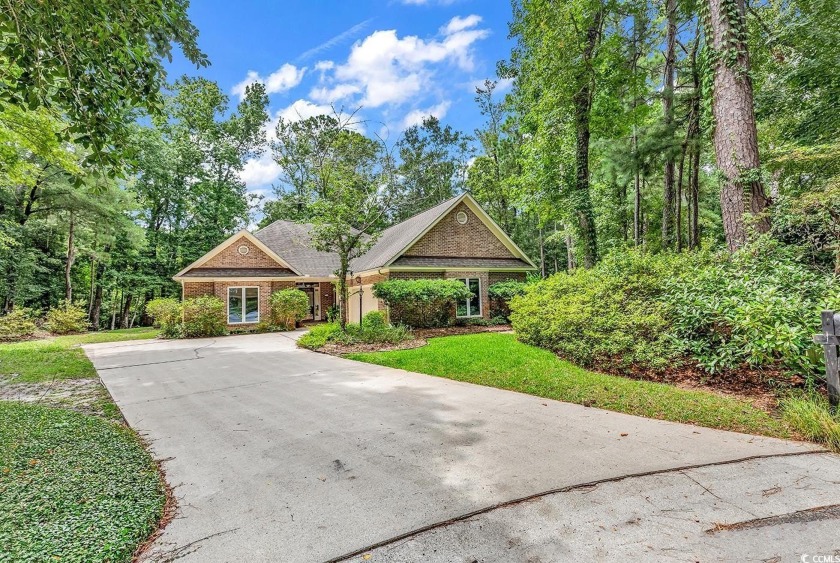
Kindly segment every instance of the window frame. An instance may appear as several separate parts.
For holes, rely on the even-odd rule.
[[[467,315],[458,315],[458,304],[456,301],[456,318],[468,319],[469,318],[479,318],[483,317],[483,306],[481,296],[482,281],[480,277],[466,277],[460,278],[459,276],[458,280],[464,282],[469,291],[469,282],[472,280],[476,280],[478,284],[478,291],[475,297],[466,298],[467,306]],[[473,309],[472,304],[474,301],[478,301],[478,314],[472,314]]]
[[[259,286],[228,286],[227,289],[226,303],[227,315],[227,325],[233,325],[256,324],[260,323],[260,290]],[[230,312],[231,308],[230,297],[231,290],[241,290],[241,299],[242,303],[240,312],[242,320],[237,322],[231,322]],[[245,320],[247,315],[246,310],[247,297],[246,296],[248,289],[257,289],[257,319],[254,321]]]

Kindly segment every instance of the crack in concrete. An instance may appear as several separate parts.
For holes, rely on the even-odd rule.
[[[840,505],[827,505],[829,506],[816,507],[779,515],[761,518],[729,524],[718,524],[713,528],[705,531],[709,535],[727,531],[734,531],[767,527],[792,523],[805,523],[824,520],[836,519],[840,519]]]
[[[674,473],[681,473],[688,470],[735,464],[754,460],[830,453],[823,448],[810,451],[755,455],[731,460],[691,465],[629,474],[561,487],[506,501],[475,510],[459,516],[418,528],[382,541],[366,546],[362,548],[327,560],[323,563],[339,563],[377,549],[410,539],[423,533],[464,521],[499,509],[517,505],[528,501],[537,500],[550,495],[595,487],[602,484],[620,482],[628,479]]]
[[[217,343],[215,340],[207,344],[199,347],[192,350],[195,356],[192,358],[185,358],[173,360],[167,360],[135,364],[112,366],[97,368],[97,371],[104,371],[108,370],[129,368],[163,364],[199,360],[204,358],[199,355],[199,350],[205,349]]]

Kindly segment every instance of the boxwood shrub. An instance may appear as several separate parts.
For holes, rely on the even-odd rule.
[[[225,303],[217,297],[208,295],[187,299],[183,303],[183,324],[182,333],[184,337],[207,337],[223,335],[227,333]]]

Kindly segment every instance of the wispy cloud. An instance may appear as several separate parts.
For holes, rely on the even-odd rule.
[[[306,51],[296,58],[296,62],[303,62],[317,55],[322,52],[340,44],[346,41],[354,38],[366,28],[373,20],[373,17],[359,23],[313,48]]]

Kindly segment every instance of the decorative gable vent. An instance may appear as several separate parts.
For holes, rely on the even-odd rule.
[[[246,245],[240,245],[237,250],[239,254],[243,256],[247,255],[250,251],[250,247]]]
[[[468,218],[467,214],[463,211],[459,211],[456,215],[456,219],[459,224],[463,225],[467,223],[468,219]]]

